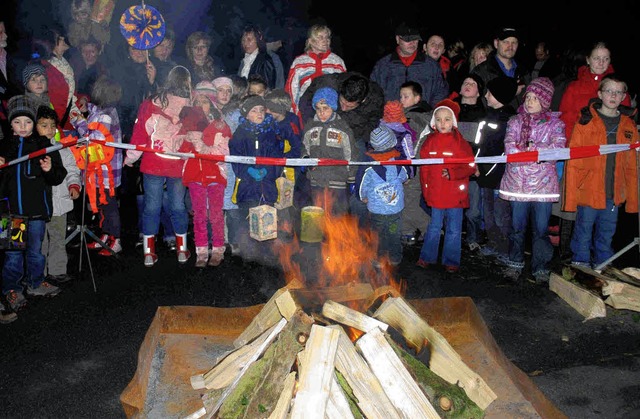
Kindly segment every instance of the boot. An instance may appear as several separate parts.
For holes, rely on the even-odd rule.
[[[87,248],[93,250],[99,249],[103,248],[99,241],[94,241],[90,243],[87,243]],[[99,240],[106,244],[107,244],[109,238],[109,234],[102,234],[99,238]]]
[[[187,247],[187,233],[183,234],[176,234],[176,250],[177,254],[178,262],[182,264],[187,262],[190,257],[190,252]]]
[[[222,247],[213,247],[211,256],[207,265],[212,267],[219,266],[224,259],[224,256],[225,246],[220,246]]]
[[[97,253],[102,256],[111,256],[118,253],[122,251],[122,247],[121,245],[120,238],[116,238],[115,236],[109,236],[107,243],[107,248],[103,248]]]
[[[208,247],[204,246],[202,247],[196,247],[196,251],[197,259],[195,263],[195,267],[198,268],[202,268],[206,267],[208,259],[209,259]]]
[[[155,236],[153,235],[148,236],[144,234],[143,239],[144,265],[147,267],[152,267],[157,261],[157,257],[155,249]]]

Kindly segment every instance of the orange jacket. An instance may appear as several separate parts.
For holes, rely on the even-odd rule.
[[[565,171],[565,177],[563,211],[576,211],[578,206],[588,206],[595,209],[606,209],[605,182],[606,155],[592,157],[567,160]],[[614,204],[619,205],[626,202],[626,212],[633,213],[638,211],[638,177],[636,162],[636,150],[615,153],[614,189]],[[581,119],[575,124],[572,135],[568,143],[569,147],[607,145],[605,126],[596,109],[601,106],[601,102],[597,100],[592,102],[590,106],[584,110]],[[621,116],[616,139],[616,144],[629,144],[638,142],[640,138],[635,122],[628,116],[623,113],[626,107],[620,106]]]

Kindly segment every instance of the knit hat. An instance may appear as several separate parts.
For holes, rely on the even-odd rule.
[[[392,149],[397,145],[397,139],[394,132],[387,126],[382,124],[371,131],[370,136],[370,140],[369,142],[372,148],[376,151],[384,151]]]
[[[493,96],[497,100],[504,105],[509,104],[514,98],[516,94],[517,90],[517,83],[515,79],[510,77],[504,76],[498,76],[491,80],[487,84],[487,89]]]
[[[317,103],[324,100],[326,104],[330,107],[335,111],[337,110],[338,102],[338,95],[337,91],[328,87],[324,87],[317,90],[313,96],[312,101],[312,105],[315,110]]]
[[[215,95],[216,91],[213,83],[208,81],[202,81],[195,85],[194,94],[202,94],[206,96],[210,100],[212,104],[216,103],[215,99]]]
[[[453,126],[457,128],[458,126],[458,121],[457,121],[460,111],[460,107],[458,103],[453,101],[449,99],[445,99],[436,104],[433,112],[430,123],[431,128],[435,128],[435,115],[438,110],[442,108],[449,109],[453,114]]]
[[[233,93],[233,82],[230,78],[221,76],[216,78],[212,81],[212,83],[215,89],[216,89],[222,86],[227,86],[231,87],[232,91],[232,95]]]
[[[478,92],[481,98],[482,97],[483,97],[485,93],[485,85],[483,79],[478,75],[474,73],[467,75],[464,79],[469,78],[473,79],[476,83],[478,88]]]
[[[246,117],[253,107],[258,106],[266,106],[265,100],[262,96],[256,95],[248,95],[243,101],[239,108],[242,116]]]
[[[284,89],[273,89],[264,96],[266,106],[270,111],[281,115],[285,115],[289,111],[291,107],[291,99]]]
[[[384,108],[383,116],[383,120],[388,123],[397,122],[403,123],[408,122],[404,112],[404,109],[400,101],[396,100],[394,101],[389,101],[385,103]]]
[[[547,77],[538,77],[532,81],[526,88],[525,95],[528,93],[534,93],[537,97],[541,106],[543,111],[549,110],[554,91],[554,86],[551,80]]]
[[[8,115],[8,119],[11,124],[12,120],[20,116],[26,116],[30,118],[35,124],[36,120],[36,105],[33,100],[28,97],[24,95],[17,95],[10,98],[7,105]]]
[[[24,68],[23,73],[23,83],[26,88],[28,83],[32,76],[37,75],[44,75],[46,78],[46,71],[43,65],[39,63],[30,63]]]

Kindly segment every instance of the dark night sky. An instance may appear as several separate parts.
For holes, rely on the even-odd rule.
[[[293,1],[274,0],[146,0],[146,4],[156,7],[183,40],[194,30],[205,30],[212,34],[217,54],[234,64],[239,53],[239,35],[243,26],[249,21],[273,28],[281,26],[283,16],[291,16],[299,22],[302,32],[312,23],[324,20],[334,31],[333,50],[344,58],[348,69],[369,73],[375,61],[394,46],[394,27],[405,19],[421,29],[424,38],[433,33],[443,34],[446,40],[462,39],[469,49],[478,41],[491,41],[492,32],[499,26],[514,26],[520,30],[522,37],[517,59],[524,64],[533,58],[533,49],[536,41],[545,39],[560,53],[567,45],[588,46],[599,40],[605,40],[612,48],[613,62],[618,72],[631,75],[626,79],[633,85],[631,69],[635,67],[632,62],[638,54],[638,32],[635,26],[640,19],[637,3],[630,0],[616,1],[613,6],[606,5],[598,9],[586,7],[584,1],[571,1],[539,2],[532,6],[524,5],[518,6],[512,1],[476,2],[470,5],[458,2],[454,8],[448,3],[439,4],[415,0],[405,0],[394,9],[392,2],[380,8],[369,2],[350,1],[346,10],[344,0],[299,0]],[[15,44],[19,38],[26,39],[30,32],[53,21],[64,24],[70,18],[69,9],[70,0],[3,0],[3,14],[10,36],[10,48],[23,49]],[[117,0],[112,26],[112,34],[118,37],[117,21],[125,8],[141,2],[128,0]]]

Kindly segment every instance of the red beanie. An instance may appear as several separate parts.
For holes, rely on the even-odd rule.
[[[453,125],[458,128],[458,123],[457,123],[459,115],[460,109],[460,105],[456,102],[450,99],[445,99],[437,103],[433,111],[431,120],[429,125],[433,128],[435,128],[435,115],[436,111],[440,108],[447,108],[451,110],[454,114],[454,118]]]
[[[404,109],[400,101],[387,101],[384,107],[383,120],[388,123],[398,122],[403,123],[407,122],[407,119],[404,113]]]

